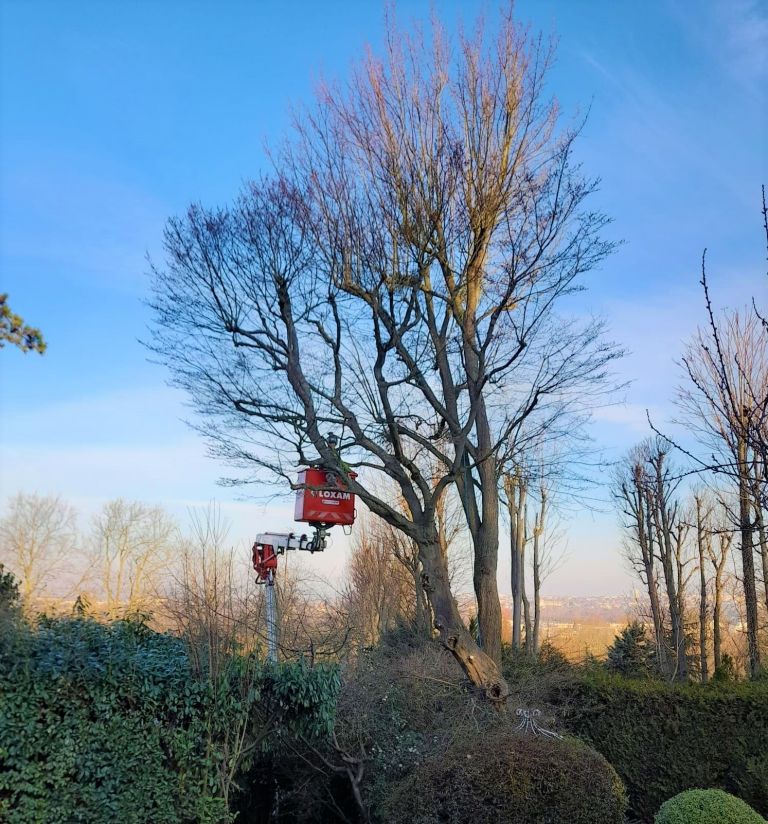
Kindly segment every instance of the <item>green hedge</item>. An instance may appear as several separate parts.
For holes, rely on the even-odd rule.
[[[650,821],[663,802],[684,790],[692,788],[719,788],[737,795],[763,814],[768,813],[768,684],[761,682],[715,685],[670,685],[652,681],[636,681],[596,675],[559,688],[553,698],[559,717],[569,731],[592,744],[614,766],[626,785],[632,814]]]
[[[0,642],[0,820],[14,824],[53,824],[79,822],[91,824],[169,824],[226,822],[231,820],[228,774],[241,768],[245,761],[235,748],[241,730],[253,745],[251,756],[275,740],[274,722],[277,718],[286,734],[322,735],[331,731],[338,676],[334,671],[292,666],[265,668],[252,657],[232,655],[214,676],[197,677],[192,671],[185,644],[178,638],[153,632],[142,625],[124,621],[106,625],[75,619],[43,622],[36,627],[18,626]]]
[[[505,822],[560,824],[623,824],[626,798],[623,786],[615,771],[599,753],[576,739],[556,740],[521,735],[500,724],[495,728],[457,739],[452,745],[425,758],[412,769],[408,775],[393,786],[381,809],[376,810],[377,819],[392,824],[438,824],[442,822],[470,822],[474,824],[499,824]]]
[[[655,819],[655,824],[766,824],[765,819],[740,799],[718,789],[698,790],[694,789],[683,792],[663,804]]]

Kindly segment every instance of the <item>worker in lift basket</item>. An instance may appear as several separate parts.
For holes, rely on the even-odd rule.
[[[326,471],[329,481],[334,480],[337,486],[346,486],[344,481],[339,472],[340,469],[347,474],[351,471],[351,467],[340,458],[339,445],[339,441],[335,433],[329,433],[325,440],[328,447],[335,459],[335,464],[330,467],[327,463],[319,462],[318,466]]]

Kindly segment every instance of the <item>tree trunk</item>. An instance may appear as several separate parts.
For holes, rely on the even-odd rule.
[[[716,567],[716,573],[714,590],[713,611],[713,660],[715,672],[722,665],[721,619],[722,587],[723,584],[722,575],[724,564]]]
[[[674,539],[677,591],[677,612],[680,629],[680,641],[683,664],[680,669],[680,680],[687,680],[689,673],[687,654],[687,642],[685,631],[686,598],[685,589],[687,582],[684,569],[685,565],[684,555],[688,530],[688,526],[682,523],[678,523]]]
[[[420,559],[422,564],[422,585],[432,609],[435,627],[443,644],[454,656],[471,682],[477,687],[483,689],[487,697],[494,702],[503,702],[509,694],[509,689],[495,661],[480,648],[465,627],[450,589],[447,564],[442,556],[436,536],[425,536],[425,539],[418,542]]]
[[[474,558],[473,581],[478,607],[478,621],[483,649],[497,664],[501,659],[501,610],[497,579],[499,528],[499,507],[498,480],[495,464],[495,458],[491,456],[478,466],[481,487],[482,519],[478,529],[474,546]]]
[[[540,600],[541,596],[540,546],[540,533],[537,529],[534,534],[533,553],[533,577],[534,595],[533,608],[534,616],[533,621],[532,652],[537,655],[540,648],[541,604]]]
[[[416,634],[421,637],[430,637],[430,608],[422,584],[422,576],[420,564],[414,564],[412,568],[414,583],[415,599],[414,626]]]
[[[766,610],[768,610],[768,533],[766,529],[764,513],[759,497],[756,495],[754,506],[755,506],[756,522],[760,552]]]
[[[700,582],[699,627],[701,681],[705,684],[708,680],[708,662],[707,633],[708,613],[705,556],[705,542],[712,537],[705,534],[704,515],[702,511],[702,501],[697,495],[695,499],[696,509],[697,546],[699,562]]]
[[[648,593],[654,632],[654,638],[658,668],[662,675],[668,675],[664,632],[664,628],[655,569],[654,540],[654,526],[650,496],[646,495],[644,487],[644,473],[640,465],[635,465],[633,474],[632,510],[635,518],[637,531],[637,540],[640,550],[646,586]]]
[[[525,572],[523,564],[525,537],[525,511],[527,491],[526,486],[518,471],[514,476],[509,475],[505,476],[505,489],[510,520],[511,583],[513,604],[512,627],[512,647],[518,651],[522,646],[523,609],[524,601],[524,578]]]
[[[756,678],[760,672],[761,660],[758,639],[758,611],[754,562],[752,508],[748,478],[747,445],[744,439],[740,436],[737,445],[737,450],[739,473],[739,525],[741,537],[741,548],[743,583],[745,602],[749,667],[750,678]]]
[[[700,551],[699,555],[700,561],[700,609],[699,613],[700,635],[699,641],[700,645],[700,658],[701,680],[705,684],[708,680],[708,659],[707,628],[708,610],[706,584],[706,575],[703,560],[703,555]]]
[[[483,650],[490,658],[498,663],[501,659],[501,609],[498,590],[497,577],[498,547],[498,511],[492,524],[484,522],[474,543],[474,557],[473,582],[478,608],[478,621]]]
[[[533,546],[533,576],[534,598],[534,613],[532,643],[532,654],[537,655],[540,648],[541,599],[541,541],[543,537],[546,523],[547,491],[543,484],[540,489],[540,509],[534,523]]]
[[[529,654],[533,653],[532,638],[532,627],[530,603],[527,595],[526,586],[525,552],[527,540],[527,536],[524,537],[520,559],[520,567],[521,573],[520,578],[521,598],[523,606],[523,610],[525,634],[525,646],[526,650]]]
[[[522,634],[521,630],[522,622],[522,602],[520,590],[521,571],[520,570],[520,560],[518,552],[518,543],[515,529],[511,529],[510,543],[511,559],[511,583],[512,599],[513,603],[512,608],[512,647],[518,651],[521,647]]]
[[[498,664],[501,659],[501,611],[497,580],[499,525],[499,468],[497,464],[495,446],[484,397],[483,370],[475,345],[476,337],[476,312],[481,289],[482,253],[467,274],[466,306],[462,326],[463,338],[462,342],[467,378],[467,386],[470,405],[476,410],[475,423],[477,465],[476,469],[481,501],[479,518],[468,519],[474,545],[473,583],[478,607],[478,622],[483,649]],[[460,495],[475,497],[475,485],[471,476],[459,489]]]
[[[676,580],[673,560],[676,556],[673,545],[672,524],[667,504],[667,492],[665,488],[665,478],[662,465],[663,456],[659,455],[652,460],[655,473],[655,497],[650,497],[649,504],[653,511],[668,603],[675,655],[675,676],[677,680],[686,680],[687,674],[683,620],[678,589],[680,581]]]

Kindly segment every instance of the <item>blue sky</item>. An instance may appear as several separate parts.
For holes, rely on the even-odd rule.
[[[50,349],[43,358],[6,349],[0,355],[0,499],[21,490],[60,494],[88,512],[115,495],[164,504],[183,519],[186,508],[217,499],[233,521],[233,538],[242,539],[263,528],[290,528],[288,503],[247,503],[215,481],[226,470],[206,457],[204,447],[181,420],[186,414],[181,395],[166,387],[164,371],[149,362],[138,340],[146,329],[147,253],[158,258],[163,221],[195,199],[212,206],[229,200],[244,180],[266,167],[265,144],[278,142],[289,124],[291,104],[307,103],[320,76],[343,78],[366,45],[380,46],[384,6],[378,2],[288,0],[121,2],[2,0],[0,11],[0,290],[9,292],[11,306],[45,333]],[[669,402],[679,375],[674,361],[701,316],[697,263],[707,245],[714,294],[719,306],[739,306],[766,290],[758,188],[768,180],[768,6],[758,0],[617,2],[613,0],[518,0],[517,17],[559,38],[558,60],[549,82],[569,114],[590,113],[577,152],[588,173],[603,180],[594,204],[615,218],[609,232],[627,243],[592,278],[577,308],[605,315],[615,338],[632,352],[620,365],[621,377],[632,381],[625,403],[599,412],[591,434],[615,456],[646,434],[645,408],[662,422],[673,415]],[[614,515],[583,512],[569,522],[568,559],[547,587],[552,594],[618,593],[628,588]],[[495,5],[445,1],[435,4],[449,27]],[[430,2],[411,0],[395,5],[401,22],[430,15]],[[337,571],[344,545],[319,561],[321,570]]]

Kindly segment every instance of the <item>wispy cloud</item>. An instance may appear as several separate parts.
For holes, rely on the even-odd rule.
[[[765,101],[765,85],[768,80],[768,5],[762,0],[716,0],[712,5],[704,4],[696,5],[679,0],[669,0],[669,7],[678,19],[683,30],[738,83],[750,94]]]
[[[95,393],[68,400],[57,400],[30,408],[23,408],[16,405],[0,410],[0,422],[5,443],[41,446],[64,444],[77,448],[81,446],[114,445],[130,446],[134,444],[149,447],[189,438],[189,431],[180,420],[186,411],[183,393],[161,385],[152,387],[136,387],[113,392]]]
[[[63,281],[70,279],[97,283],[101,286],[134,293],[145,292],[144,274],[146,270],[145,250],[159,242],[168,209],[140,185],[106,163],[72,154],[60,154],[31,145],[9,145],[4,148],[8,159],[2,182],[2,199],[13,207],[6,210],[0,237],[3,256],[17,270],[23,266],[54,270]]]
[[[617,425],[628,435],[633,437],[649,435],[648,413],[655,420],[667,413],[664,408],[655,407],[651,409],[636,403],[624,403],[602,407],[595,411],[593,418],[598,423]]]
[[[723,24],[722,29],[724,33],[724,57],[737,77],[746,85],[760,90],[764,98],[766,94],[765,82],[768,82],[768,5],[762,0],[719,0],[716,14]]]

